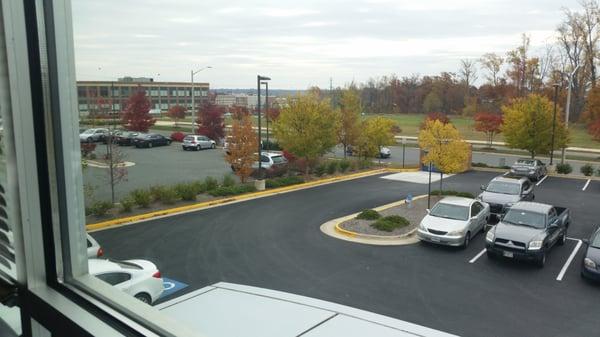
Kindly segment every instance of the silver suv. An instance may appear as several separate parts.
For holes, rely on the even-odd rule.
[[[505,213],[508,208],[509,208],[519,201],[532,201],[535,199],[534,190],[534,184],[526,177],[507,175],[494,177],[487,185],[482,185],[481,188],[482,192],[478,197],[478,199],[489,204],[491,213],[497,216]]]
[[[216,149],[216,142],[203,135],[188,135],[183,139],[182,146],[183,150],[191,150],[212,149]]]
[[[82,142],[95,142],[104,141],[109,134],[109,130],[105,128],[91,128],[93,129],[88,129],[83,132],[79,135],[81,143]]]

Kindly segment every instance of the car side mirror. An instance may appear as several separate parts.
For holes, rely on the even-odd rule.
[[[582,239],[582,241],[585,245],[589,245],[589,243],[590,243],[588,239]]]
[[[426,213],[429,214],[430,214],[430,209],[426,209]]]
[[[471,216],[470,220],[476,220],[477,218],[477,216]]]
[[[486,185],[483,185],[483,183],[480,187],[481,190],[484,191],[486,190]]]

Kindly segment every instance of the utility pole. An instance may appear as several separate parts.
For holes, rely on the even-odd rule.
[[[261,157],[262,157],[261,134],[262,130],[261,129],[261,80],[267,81],[271,79],[268,77],[257,75],[257,91],[258,89],[257,98],[257,103],[258,125],[258,175],[259,179],[262,179],[262,162]]]
[[[565,129],[568,130],[569,117],[570,111],[571,96],[572,88],[572,83],[573,77],[581,65],[577,65],[569,77],[568,88],[567,100],[566,105]],[[561,160],[561,164],[564,164],[566,155],[566,150],[564,146],[562,149]]]
[[[191,134],[195,134],[194,123],[195,100],[194,87],[194,75],[206,69],[208,69],[212,68],[211,66],[207,66],[205,67],[200,69],[196,71],[195,72],[192,68],[191,73],[191,115],[192,119],[191,126]],[[196,116],[198,120],[199,118],[199,112],[197,112]]]
[[[550,161],[550,165],[553,165],[554,146],[555,140],[556,117],[557,109],[557,101],[558,87],[558,83],[556,83],[552,86],[554,86],[554,103],[553,118],[552,131],[551,144]]]
[[[267,150],[270,150],[269,131],[269,89],[268,82],[260,82],[265,85],[266,89],[265,90],[265,108],[266,114],[265,112],[266,124],[266,130]]]

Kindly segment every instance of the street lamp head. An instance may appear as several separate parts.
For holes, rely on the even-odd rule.
[[[272,79],[270,78],[265,76],[257,75],[258,79],[261,81],[268,81]]]

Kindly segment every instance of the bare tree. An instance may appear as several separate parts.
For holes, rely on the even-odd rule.
[[[462,79],[465,83],[466,89],[466,93],[467,97],[470,96],[470,88],[471,84],[477,80],[476,67],[476,61],[468,59],[462,59],[461,62],[461,67],[459,73]]]
[[[489,73],[485,78],[495,86],[498,84],[498,75],[504,62],[503,58],[494,53],[486,53],[480,58],[480,62],[485,70]]]
[[[583,11],[580,16],[578,21],[579,21],[580,28],[583,32],[585,37],[584,50],[587,65],[590,75],[590,81],[592,88],[595,87],[596,81],[596,70],[594,62],[598,52],[596,47],[599,37],[598,27],[600,18],[600,12],[598,2],[595,0],[590,0],[588,1],[584,0],[579,3],[583,6]]]

